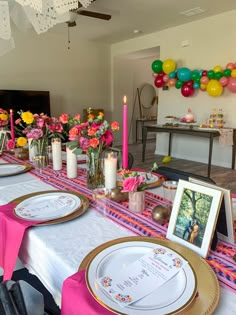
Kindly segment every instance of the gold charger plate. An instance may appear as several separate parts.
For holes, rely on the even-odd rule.
[[[133,236],[135,237],[126,237],[113,240],[105,243],[99,246],[93,250],[84,258],[79,267],[79,270],[85,270],[93,258],[102,251],[110,246],[124,242],[138,241],[142,241],[154,243],[165,246],[175,251],[184,257],[191,265],[196,275],[197,281],[197,288],[198,296],[194,299],[192,303],[183,310],[177,313],[180,315],[206,315],[213,314],[218,304],[220,296],[220,290],[219,283],[216,276],[214,272],[204,259],[199,256],[191,250],[177,243],[167,240],[157,238],[143,237],[139,236],[139,237]],[[101,303],[100,301],[97,302]]]
[[[81,206],[72,213],[56,219],[45,221],[39,222],[41,223],[36,224],[37,226],[48,225],[56,224],[66,222],[74,219],[80,216],[86,212],[89,207],[89,200],[84,196],[82,194],[70,191],[50,190],[46,191],[42,191],[34,193],[31,193],[17,198],[9,202],[9,203],[13,203],[18,204],[23,201],[31,197],[37,196],[38,195],[52,193],[56,193],[60,192],[72,194],[78,196],[81,200]],[[15,215],[15,210],[14,213]]]
[[[17,166],[19,165],[24,166],[24,169],[18,171],[14,173],[9,173],[1,174],[0,172],[0,177],[14,176],[20,174],[27,172],[32,169],[32,165],[29,163],[3,163],[1,164],[0,165],[0,169],[3,166],[9,165],[9,166],[13,165]]]

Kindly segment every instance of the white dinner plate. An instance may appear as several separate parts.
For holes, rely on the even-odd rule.
[[[134,303],[124,307],[122,307],[118,304],[98,286],[97,278],[98,279],[108,274],[112,277],[112,275],[125,269],[130,264],[149,252],[152,249],[159,247],[157,244],[143,241],[128,242],[130,241],[110,246],[102,251],[91,260],[86,271],[86,277],[87,285],[91,293],[100,304],[114,312],[119,314],[140,315],[162,315],[172,313],[176,313],[186,307],[195,297],[197,285],[195,274],[190,264],[186,264],[182,270],[175,276],[163,285],[147,296]],[[176,252],[175,254],[179,256]]]
[[[28,169],[28,165],[26,164],[22,164],[12,163],[14,164],[2,163],[4,164],[0,164],[0,177],[7,176],[16,175],[24,172]]]
[[[81,205],[81,199],[76,195],[70,193],[62,192],[50,192],[48,193],[40,194],[26,199],[18,204],[17,205],[14,211],[15,211],[16,216],[26,220],[37,220],[41,221],[57,219],[71,214],[78,209]]]

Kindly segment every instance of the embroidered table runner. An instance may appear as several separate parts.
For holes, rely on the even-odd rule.
[[[151,217],[151,212],[154,207],[159,204],[166,204],[169,202],[161,197],[150,192],[146,191],[145,198],[145,211],[140,214],[130,212],[128,209],[128,202],[118,203],[110,200],[106,198],[94,199],[92,191],[86,188],[86,170],[81,168],[78,169],[78,177],[74,179],[68,179],[66,176],[66,170],[55,171],[50,167],[41,170],[40,173],[37,169],[33,169],[29,172],[57,189],[76,191],[86,196],[90,200],[90,204],[92,208],[108,217],[110,219],[139,235],[165,238],[167,227],[154,222]],[[206,260],[215,272],[221,285],[230,290],[236,293],[236,264],[232,258],[236,251],[236,246],[220,241],[219,240],[215,251],[210,251]],[[10,163],[23,162],[13,156],[5,153],[1,158]]]

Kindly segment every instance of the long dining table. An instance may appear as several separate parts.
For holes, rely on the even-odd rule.
[[[130,213],[130,223],[118,221],[114,213],[108,213],[107,208],[103,203],[96,205],[96,201],[91,197],[83,183],[79,179],[75,180],[70,180],[65,177],[61,171],[44,170],[42,174],[33,169],[29,172],[13,176],[0,177],[0,205],[6,204],[17,198],[27,194],[41,191],[60,190],[68,189],[76,192],[78,187],[81,187],[80,193],[86,194],[90,201],[90,205],[87,211],[81,216],[73,220],[58,224],[53,225],[35,226],[29,228],[25,231],[19,253],[19,257],[24,266],[28,269],[30,273],[35,274],[50,292],[59,306],[61,305],[62,291],[63,281],[78,271],[79,266],[85,257],[96,247],[108,241],[123,237],[142,235],[141,226],[138,231],[131,223],[132,215]],[[236,310],[236,293],[221,286],[221,293],[218,306],[214,314],[221,315],[226,315],[235,314]],[[147,213],[147,219],[144,218],[146,230],[150,232],[145,235],[159,237],[166,232],[166,227],[157,226],[157,224],[149,219]],[[149,198],[150,208],[155,200],[162,200],[162,186],[151,190]],[[5,154],[0,161],[0,163],[15,163],[21,162],[9,154]],[[79,166],[78,173],[81,177],[85,176],[85,170]],[[232,261],[231,265],[236,271],[236,264]],[[120,207],[120,211],[124,211],[126,217],[128,212]]]

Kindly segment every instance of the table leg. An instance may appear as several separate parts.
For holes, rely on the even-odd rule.
[[[169,135],[169,139],[168,150],[168,156],[171,156],[172,142],[172,134],[170,131]]]
[[[230,168],[234,169],[235,167],[235,162],[236,146],[236,129],[234,130],[233,131],[233,138],[232,153],[232,167]]]
[[[209,151],[208,166],[208,174],[207,172],[208,177],[210,177],[211,169],[211,162],[212,156],[213,140],[213,136],[214,135],[210,134],[209,143]]]
[[[143,143],[142,158],[142,162],[146,161],[145,160],[145,153],[146,147],[147,131],[147,127],[143,126],[142,129],[142,137]]]
[[[143,133],[144,121],[142,121],[142,144],[143,142]]]

